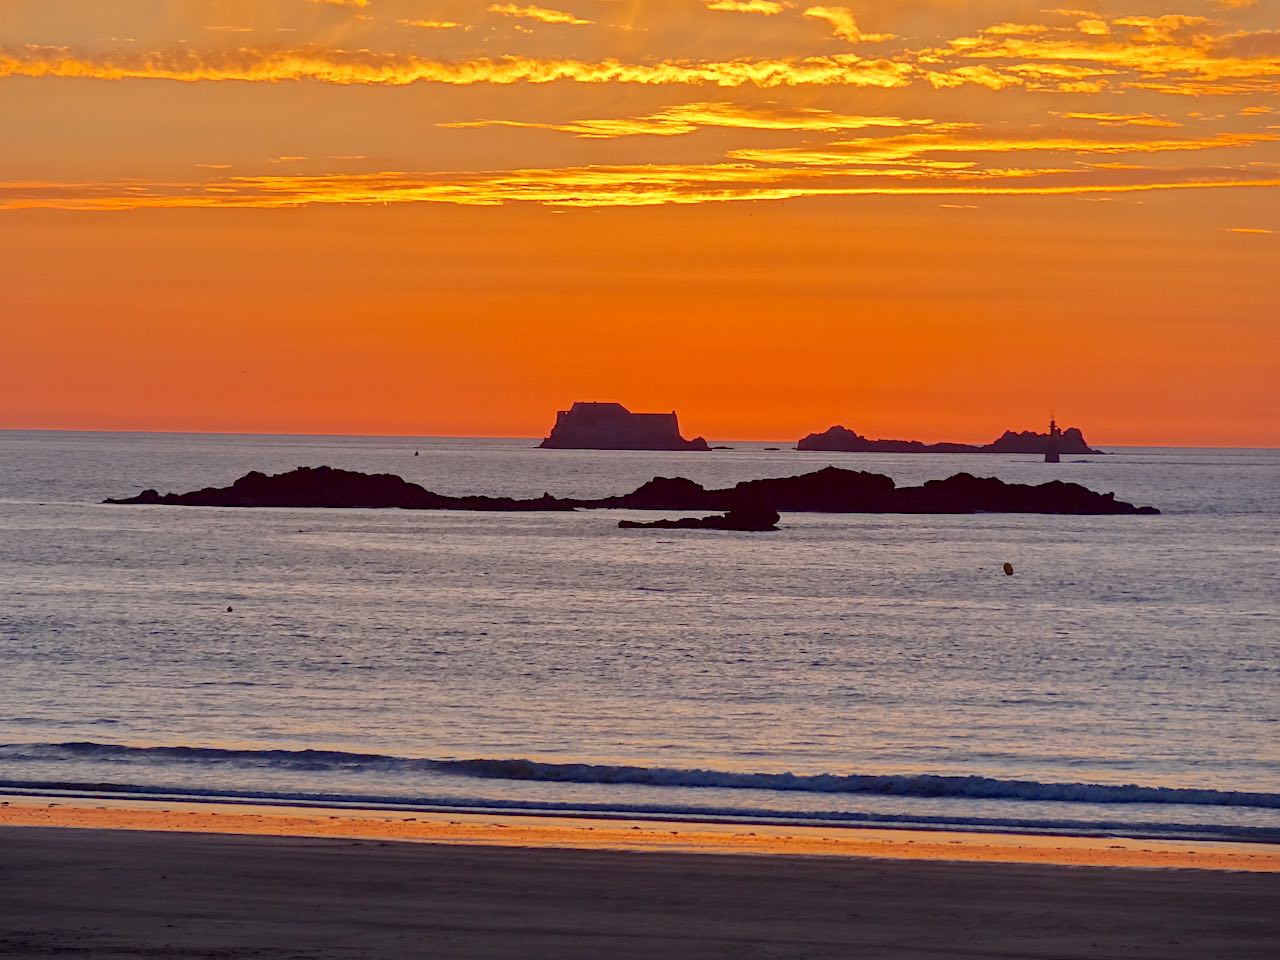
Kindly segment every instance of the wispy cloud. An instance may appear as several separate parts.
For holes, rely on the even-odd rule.
[[[629,125],[686,128],[714,125],[809,132],[854,129],[868,133],[819,146],[803,143],[789,148],[732,148],[719,160],[703,163],[605,164],[475,171],[212,175],[205,180],[168,182],[127,180],[92,183],[14,182],[0,185],[0,208],[50,207],[91,210],[180,207],[272,207],[310,204],[443,203],[479,206],[523,202],[556,206],[624,206],[871,195],[961,197],[987,195],[1090,195],[1179,190],[1269,188],[1280,185],[1280,163],[1221,160],[1261,144],[1280,141],[1280,134],[1220,133],[1212,136],[1160,137],[1101,130],[1091,135],[1050,134],[1032,130],[1017,135],[968,123],[850,116],[815,110],[744,110],[728,104],[691,104],[603,127],[590,120],[572,124],[522,124],[594,137],[633,135]],[[1191,164],[1160,159],[1193,154],[1219,157]],[[272,162],[301,161],[303,157],[277,157]]]
[[[1090,121],[1106,126],[1121,126],[1125,125],[1155,127],[1175,128],[1182,126],[1179,122],[1147,113],[1133,114],[1121,114],[1102,112],[1068,112],[1055,114],[1068,119]]]
[[[531,56],[514,52],[477,59],[423,59],[407,52],[315,47],[202,51],[194,45],[147,51],[109,50],[80,51],[67,47],[25,45],[0,48],[0,76],[45,76],[120,79],[276,81],[294,79],[343,84],[464,83],[532,83],[565,80],[594,83],[754,85],[765,87],[837,85],[896,87],[919,83],[940,90],[963,87],[1086,95],[1140,90],[1190,96],[1273,95],[1280,92],[1280,31],[1230,29],[1213,18],[1185,15],[1102,17],[1075,10],[1066,24],[995,23],[971,35],[951,38],[936,46],[915,46],[888,33],[864,33],[849,7],[814,6],[791,12],[793,17],[824,21],[839,39],[856,44],[897,40],[873,60],[854,53],[765,58],[751,57],[703,60],[693,57],[645,57],[635,61],[611,58]],[[539,6],[495,4],[488,8],[494,14],[549,24],[584,25],[592,22],[578,14]],[[399,24],[439,30],[468,29],[456,20],[398,18]],[[716,9],[775,13],[772,0],[722,0],[734,4]]]
[[[373,165],[393,167],[395,148],[369,147],[377,162],[358,159],[364,142],[315,148],[313,158],[277,156],[226,175],[212,168],[189,183],[112,180],[65,184],[8,183],[2,204],[111,209],[134,206],[280,206],[296,204],[437,202],[471,204],[629,205],[811,196],[1021,194],[1034,195],[1254,187],[1280,178],[1273,97],[1280,89],[1280,31],[1243,28],[1253,21],[1201,5],[1201,14],[1115,15],[1108,10],[1064,9],[1014,16],[966,33],[925,38],[863,31],[855,11],[891,26],[889,8],[794,4],[788,0],[701,0],[680,15],[721,29],[701,44],[677,42],[684,24],[644,22],[630,5],[565,1],[573,10],[477,0],[473,9],[492,15],[464,26],[459,6],[446,8],[453,19],[389,15],[372,26],[351,16],[310,16],[328,26],[305,35],[344,38],[344,48],[325,43],[216,49],[227,39],[152,47],[103,41],[84,48],[27,44],[0,47],[0,76],[118,82],[503,86],[559,83],[554,116],[536,113],[544,98],[478,90],[447,108],[455,122],[439,123],[459,170],[418,172],[420,160],[383,172],[356,172]],[[472,151],[495,141],[460,132],[479,127],[545,131],[585,142],[566,145],[548,136],[522,140],[546,166],[516,170],[476,170]],[[605,30],[542,30],[538,25],[587,26],[591,16],[603,26],[645,31],[610,49],[628,56],[598,56]],[[572,83],[669,89],[618,90],[615,116],[592,94],[590,108],[574,106]],[[1241,96],[1214,110],[1190,112],[1176,96]],[[430,57],[411,52],[422,39],[390,25],[437,31]],[[769,16],[764,35],[727,13]],[[1006,123],[979,123],[984,104],[997,104]],[[258,151],[306,150],[300,137]],[[679,147],[645,140],[699,134]],[[864,114],[832,105],[874,101]],[[841,45],[875,43],[875,56]],[[353,153],[340,163],[328,154],[348,147]],[[850,96],[852,88],[878,91],[874,98]]]
[[[63,183],[32,181],[0,183],[0,210],[37,208],[105,211],[139,209],[236,207],[273,208],[320,204],[356,204],[442,203],[473,206],[525,203],[565,207],[680,205],[740,201],[759,201],[820,197],[897,196],[937,197],[1106,195],[1123,193],[1210,189],[1259,189],[1280,186],[1279,174],[1224,172],[1181,175],[1176,171],[1099,171],[1068,174],[1052,169],[974,175],[961,171],[939,177],[930,171],[900,177],[851,171],[763,168],[742,164],[602,166],[456,174],[421,174],[390,172],[352,175],[228,177],[212,182],[115,181],[96,183]]]
[[[468,128],[498,126],[548,130],[570,134],[587,139],[609,139],[641,135],[668,136],[686,135],[707,127],[764,130],[828,132],[876,127],[905,127],[930,125],[932,120],[852,115],[845,115],[814,108],[789,109],[776,106],[744,106],[721,102],[683,104],[639,117],[579,120],[566,123],[555,123],[508,120],[481,120],[444,123],[438,126],[453,128]]]
[[[868,42],[876,42],[894,39],[894,34],[864,33],[858,26],[853,12],[847,8],[830,6],[814,6],[803,11],[803,16],[827,21],[831,25],[834,35],[851,43]]]
[[[945,47],[917,52],[920,64],[943,66],[941,77],[929,77],[936,86],[945,86],[959,70],[951,66],[955,61],[983,61],[991,76],[1048,79],[1053,87],[1053,75],[1065,68],[1079,72],[1081,79],[1071,82],[1057,81],[1057,88],[1066,92],[1098,92],[1112,86],[1191,96],[1221,96],[1280,91],[1280,31],[1273,46],[1269,32],[1220,32],[1219,25],[1207,17],[1167,15],[1155,17],[1129,16],[1110,21],[1106,31],[1076,25],[1048,30],[1043,27],[1000,24],[973,36],[951,39]]]
[[[505,16],[536,21],[549,24],[566,25],[590,25],[593,21],[581,18],[571,13],[537,6],[519,6],[515,4],[496,4],[488,7],[488,12]]]
[[[820,147],[746,148],[730,151],[729,156],[735,159],[769,163],[790,163],[823,166],[858,165],[893,163],[938,155],[966,155],[968,165],[975,165],[975,155],[1006,155],[1032,152],[1083,155],[1151,154],[1244,149],[1263,143],[1280,142],[1280,134],[1223,133],[1207,137],[1148,139],[1113,139],[1056,135],[1001,136],[969,125],[940,125],[928,131],[885,137],[869,137],[840,141]]]
[[[731,12],[768,15],[777,15],[787,8],[790,4],[771,0],[705,0],[705,5],[708,10],[723,12]]]
[[[398,24],[422,29],[445,30],[458,28],[463,26],[462,24],[452,21],[421,19],[396,18],[395,22]]]

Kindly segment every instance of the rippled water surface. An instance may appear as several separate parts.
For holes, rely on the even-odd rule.
[[[1032,457],[808,454],[737,443],[732,451],[666,454],[539,451],[530,441],[33,433],[0,433],[0,779],[5,788],[263,797],[400,804],[925,823],[1280,839],[1280,455],[1273,451],[1128,449],[1050,467]],[[444,493],[595,496],[628,491],[654,475],[687,476],[710,485],[804,472],[830,463],[886,473],[903,485],[965,471],[1023,482],[1067,479],[1166,511],[1159,517],[785,515],[778,534],[617,530],[623,511],[541,515],[349,510],[243,510],[101,506],[102,497],[227,484],[246,471],[322,464],[398,474]]]

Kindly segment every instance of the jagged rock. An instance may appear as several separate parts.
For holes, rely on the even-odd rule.
[[[539,445],[543,448],[563,449],[640,450],[689,450],[706,451],[710,449],[704,438],[686,440],[681,436],[676,413],[632,413],[619,403],[575,402],[568,411],[558,411],[556,422],[549,436]]]
[[[892,478],[884,475],[860,471],[851,471],[829,466],[813,472],[793,477],[760,479],[739,483],[733,489],[736,498],[763,503],[783,512],[816,512],[833,513],[856,512],[880,512],[890,506],[896,485]]]
[[[1160,511],[1116,500],[1114,494],[1099,494],[1078,484],[1057,481],[1036,485],[1013,484],[994,478],[979,478],[963,473],[915,487],[898,488],[888,476],[830,467],[799,476],[745,481],[727,489],[710,489],[686,478],[655,478],[629,494],[597,499],[561,499],[548,494],[532,499],[479,496],[445,496],[390,474],[369,474],[326,467],[301,468],[270,477],[254,470],[228,487],[161,495],[151,488],[132,498],[108,499],[106,503],[236,507],[358,507],[492,511],[504,512],[615,508],[647,510],[692,510],[735,511],[751,503],[772,511],[840,513],[963,513],[986,512],[1067,514],[1154,514]]]
[[[1048,435],[1031,431],[1016,432],[1006,430],[1002,436],[981,449],[986,452],[1042,454],[1046,452]],[[1080,429],[1072,426],[1062,431],[1058,443],[1058,452],[1064,454],[1098,454],[1102,452],[1091,449],[1086,442]]]
[[[837,424],[821,434],[810,434],[797,443],[796,450],[820,452],[874,452],[903,453],[943,452],[950,453],[981,452],[981,448],[971,445],[947,443],[925,444],[919,441],[897,440],[872,440]]]
[[[684,478],[655,477],[631,493],[602,500],[602,506],[633,509],[685,510],[690,509],[728,510],[730,504],[722,491],[710,491],[694,481]]]
[[[919,487],[898,489],[896,498],[902,512],[967,514],[980,512],[1029,513],[1068,515],[1159,514],[1158,510],[1150,506],[1138,507],[1115,499],[1114,493],[1100,494],[1077,484],[1056,480],[1037,485],[1009,484],[995,478],[979,478],[963,472],[943,480],[928,481]]]
[[[384,508],[501,511],[552,511],[573,509],[573,505],[545,494],[541,498],[518,500],[511,498],[475,496],[455,497],[438,494],[391,474],[369,474],[323,466],[301,468],[271,476],[253,470],[225,488],[206,488],[188,493],[159,495],[155,489],[145,490],[136,497],[103,501],[109,504],[144,504],[227,507]]]

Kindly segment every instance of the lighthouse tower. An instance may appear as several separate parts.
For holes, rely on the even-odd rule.
[[[1044,462],[1049,463],[1060,463],[1060,442],[1062,434],[1054,419],[1051,414],[1051,418],[1045,451]]]

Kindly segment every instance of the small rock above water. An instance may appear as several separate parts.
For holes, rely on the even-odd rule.
[[[628,529],[654,528],[659,529],[695,529],[752,532],[765,532],[776,531],[780,517],[776,510],[759,504],[744,504],[728,510],[725,514],[705,517],[691,517],[672,520],[665,519],[649,522],[623,520],[618,523],[619,528]]]

